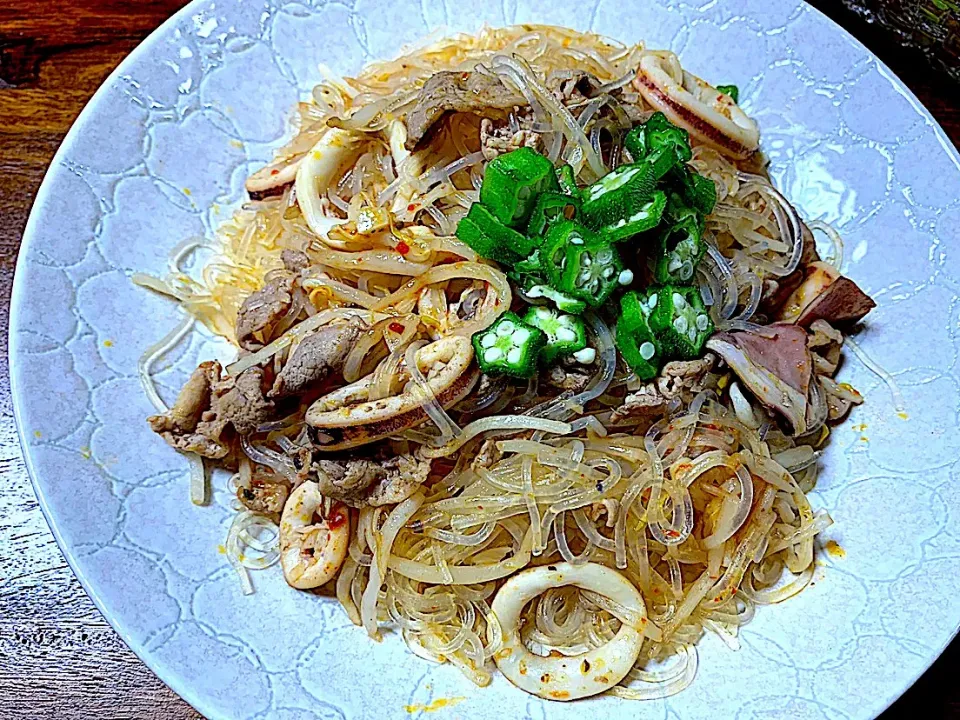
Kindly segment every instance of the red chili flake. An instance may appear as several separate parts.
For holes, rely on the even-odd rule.
[[[465,81],[469,79],[470,73],[468,72],[463,72],[461,75],[461,81]]]
[[[273,175],[278,175],[280,171],[277,169],[272,169],[270,173],[270,175],[275,176]]]
[[[335,530],[343,526],[348,521],[349,517],[342,504],[334,507],[328,520],[328,526],[331,530]]]
[[[393,333],[399,334],[403,332],[405,328],[401,323],[397,322],[391,322],[388,327]]]
[[[410,251],[410,247],[405,241],[400,241],[396,246],[396,250],[402,255],[406,255]]]
[[[413,212],[417,209],[417,205],[413,203],[410,203],[407,208],[408,212]]]

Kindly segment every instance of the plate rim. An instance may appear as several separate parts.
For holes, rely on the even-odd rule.
[[[170,30],[210,0],[191,0],[154,29],[124,57],[102,82],[73,121],[48,165],[34,199],[21,237],[11,290],[7,333],[11,401],[19,445],[26,470],[43,516],[67,564],[98,611],[131,652],[181,699],[205,717],[214,720],[229,717],[220,706],[215,706],[192,687],[186,678],[134,640],[124,622],[108,609],[109,605],[100,595],[95,584],[87,578],[74,551],[63,538],[36,470],[24,426],[24,398],[21,394],[17,359],[20,343],[14,330],[26,295],[24,278],[28,251],[34,243],[35,226],[41,221],[39,209],[50,194],[54,176],[63,171],[62,161],[80,138],[90,116],[128,68],[166,38]],[[797,10],[813,13],[858,50],[862,51],[934,132],[940,145],[956,166],[960,169],[960,152],[938,121],[904,81],[877,55],[849,31],[806,0],[799,0]],[[960,632],[959,616],[948,637],[934,654],[924,658],[922,667],[902,688],[898,688],[884,698],[882,706],[874,717],[878,717],[904,695],[939,658]],[[450,34],[449,28],[442,28],[429,34]],[[372,58],[366,62],[374,62],[381,58]]]

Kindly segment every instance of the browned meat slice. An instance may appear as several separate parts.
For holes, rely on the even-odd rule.
[[[627,395],[621,405],[613,410],[611,420],[614,425],[637,419],[651,419],[655,416],[659,416],[666,407],[667,400],[659,390],[656,383],[648,383],[635,392]]]
[[[851,280],[841,275],[837,269],[823,261],[814,261],[805,266],[799,279],[789,284],[782,284],[780,290],[771,303],[776,319],[808,326],[817,319],[822,319],[834,325],[856,323],[875,307],[875,302],[868,296]]]
[[[798,435],[806,430],[807,401],[812,372],[812,363],[805,330],[795,325],[778,323],[765,328],[763,333],[742,331],[717,333],[708,340],[707,347],[720,355],[762,404],[785,417]]]
[[[496,444],[499,440],[498,438],[489,438],[484,440],[475,456],[471,462],[471,469],[475,470],[480,469],[488,469],[498,462],[502,458],[503,454],[499,449]]]
[[[591,379],[592,375],[587,372],[579,371],[573,368],[564,367],[560,365],[551,366],[547,374],[541,374],[541,379],[548,384],[556,388],[563,390],[569,390],[578,393],[585,390]]]
[[[322,459],[312,464],[317,475],[320,491],[326,497],[341,501],[352,507],[377,506],[399,503],[409,496],[426,481],[431,465],[429,460],[420,460],[410,455],[403,454],[381,459],[349,458],[345,459]]]
[[[263,288],[253,293],[244,300],[238,312],[236,328],[237,339],[240,346],[246,350],[257,351],[271,340],[270,331],[289,311],[292,303],[292,293],[296,278],[295,274],[283,270],[272,273]]]
[[[224,436],[229,427],[242,435],[251,434],[259,426],[271,418],[275,405],[263,395],[263,370],[258,367],[249,368],[237,377],[230,376],[221,379],[221,365],[212,361],[203,363],[196,369],[181,391],[173,407],[166,413],[149,417],[148,421],[152,429],[163,437],[173,448],[186,452],[193,452],[212,459],[220,459],[226,456],[230,449],[229,437]]]
[[[246,370],[236,377],[228,376],[214,386],[211,410],[219,421],[230,424],[241,436],[253,433],[257,427],[270,419],[274,410],[274,404],[264,396],[263,387],[264,370],[255,366]]]
[[[165,414],[149,416],[148,421],[153,431],[159,434],[175,449],[185,452],[193,452],[205,457],[215,459],[223,458],[229,451],[229,447],[220,440],[222,429],[203,422],[202,418],[210,409],[213,385],[219,381],[221,368],[218,362],[203,362],[192,374],[181,390],[174,404]]]
[[[554,96],[558,101],[567,106],[578,105],[595,96],[597,89],[603,85],[595,75],[579,70],[572,70],[564,69],[551,71],[546,77],[544,85]]]
[[[615,423],[631,419],[652,417],[661,413],[669,401],[681,396],[689,400],[692,396],[705,388],[707,375],[713,368],[717,358],[711,353],[707,353],[703,358],[689,361],[673,361],[666,363],[655,380],[643,386],[637,391],[626,396],[622,405],[614,409],[612,418]]]
[[[506,109],[527,105],[526,100],[519,94],[507,87],[496,77],[474,72],[443,71],[435,74],[428,79],[421,90],[416,104],[406,117],[407,136],[406,147],[411,150],[424,138],[432,126],[448,112],[468,112],[480,114],[492,109]]]
[[[540,135],[532,130],[521,128],[515,132],[506,121],[494,121],[485,117],[481,122],[480,132],[481,150],[485,159],[490,160],[523,147],[527,147],[537,151],[541,150]]]
[[[269,397],[284,397],[302,393],[328,377],[331,372],[341,372],[347,356],[357,340],[363,327],[359,319],[348,322],[324,327],[309,335],[296,347],[291,356],[277,377],[269,393]]]
[[[281,513],[289,493],[287,485],[280,482],[272,482],[256,477],[252,480],[249,488],[237,487],[237,496],[240,502],[248,509],[254,512],[270,514],[275,513]]]
[[[832,283],[819,295],[805,307],[796,322],[803,326],[808,326],[816,320],[820,319],[836,325],[848,325],[859,321],[875,307],[876,303],[867,295],[849,278],[841,276]]]
[[[289,272],[293,273],[297,273],[309,267],[310,263],[309,256],[304,252],[300,250],[285,249],[281,253],[281,259],[285,269]]]

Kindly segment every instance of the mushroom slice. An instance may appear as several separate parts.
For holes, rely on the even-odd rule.
[[[335,503],[326,518],[322,514],[323,497],[316,482],[308,481],[299,486],[290,496],[283,509],[279,532],[281,565],[286,582],[296,589],[309,589],[319,587],[333,578],[345,560],[350,537],[349,511],[342,503]]]
[[[502,628],[503,646],[493,655],[497,666],[510,682],[522,690],[547,699],[566,701],[596,695],[614,686],[624,678],[637,660],[642,644],[647,618],[645,604],[639,592],[623,575],[600,564],[592,563],[576,566],[566,562],[524,570],[507,580],[498,592],[492,604],[492,610]],[[614,638],[600,647],[576,656],[540,656],[531,652],[522,642],[519,625],[521,613],[528,602],[548,589],[574,585],[609,598],[625,608],[634,619],[633,623],[623,623]],[[488,635],[492,642],[496,630],[488,626]]]
[[[371,399],[371,391],[374,386],[374,373],[316,400],[307,411],[305,417],[307,424],[316,430],[313,434],[317,450],[332,451],[359,446],[396,434],[425,422],[429,417],[420,392],[408,384],[410,377],[403,362],[398,371],[399,383],[408,387],[397,394],[379,399]],[[438,404],[446,410],[461,400],[471,391],[479,376],[479,371],[473,363],[474,352],[468,337],[450,336],[427,345],[416,352],[416,362]]]
[[[360,134],[337,128],[329,128],[300,163],[296,175],[296,198],[305,219],[311,230],[332,246],[343,250],[347,247],[345,243],[329,238],[328,233],[333,227],[346,223],[343,219],[326,215],[323,208],[323,199],[327,190],[345,167],[356,160],[363,146],[364,137]]]
[[[633,83],[638,92],[655,108],[663,112],[671,122],[686,129],[699,140],[734,158],[747,158],[759,148],[759,130],[755,122],[728,96],[694,75],[682,69],[676,55],[668,50],[645,53],[641,58],[638,73]]]

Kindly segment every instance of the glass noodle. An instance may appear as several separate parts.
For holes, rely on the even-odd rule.
[[[620,572],[641,593],[649,619],[639,660],[612,694],[633,699],[664,698],[690,685],[697,668],[696,642],[708,630],[732,645],[756,605],[779,602],[802,590],[812,578],[814,538],[831,522],[828,514],[814,512],[804,494],[816,479],[818,451],[776,430],[737,385],[724,395],[729,375],[707,372],[696,392],[677,393],[648,416],[617,418],[624,391],[638,389],[639,380],[618,370],[613,333],[602,313],[585,315],[595,357],[576,389],[550,390],[541,373],[540,382],[483,381],[455,406],[443,408],[416,362],[417,351],[441,337],[474,335],[510,308],[515,297],[503,269],[482,259],[454,236],[455,227],[477,196],[483,167],[479,117],[452,113],[412,152],[405,147],[406,130],[400,118],[413,107],[423,82],[440,70],[475,71],[497,76],[530,106],[502,118],[515,133],[524,121],[539,134],[544,154],[571,165],[583,185],[623,162],[622,138],[631,121],[626,110],[652,111],[630,85],[644,48],[560,28],[526,25],[440,40],[346,78],[321,67],[324,78],[298,110],[298,133],[277,154],[272,170],[312,167],[313,148],[339,132],[345,140],[324,150],[343,160],[333,170],[321,168],[242,206],[211,242],[193,240],[176,248],[167,277],[135,279],[178,300],[189,318],[145,354],[139,369],[150,399],[165,411],[151,379],[151,365],[186,335],[195,321],[236,343],[236,317],[243,300],[282,270],[284,250],[303,252],[308,259],[279,335],[226,367],[233,378],[256,365],[282,366],[307,335],[330,324],[361,320],[365,328],[345,358],[344,379],[351,383],[367,378],[369,398],[379,400],[403,388],[414,396],[430,421],[387,439],[395,453],[414,453],[432,464],[428,481],[399,504],[353,510],[349,550],[335,583],[336,597],[351,620],[377,639],[386,623],[398,629],[412,652],[431,661],[452,663],[476,684],[485,685],[504,636],[490,605],[503,580],[524,569],[553,562],[598,563]],[[792,274],[802,258],[802,223],[792,207],[756,167],[741,167],[695,140],[693,166],[717,184],[719,203],[707,221],[708,254],[695,279],[719,329],[754,327],[766,282]],[[570,586],[550,589],[524,608],[522,639],[537,654],[575,655],[600,646],[638,619],[611,599]],[[303,474],[293,460],[303,426],[304,407],[244,438],[235,483],[246,488],[265,472],[295,488]],[[273,514],[244,511],[231,525],[226,554],[250,591],[248,570],[274,565],[279,559]],[[555,72],[585,70],[596,76],[599,95],[577,106],[564,104],[548,81]],[[185,267],[191,252],[201,248],[213,256],[199,271]],[[199,503],[207,493],[199,460],[194,492]]]

